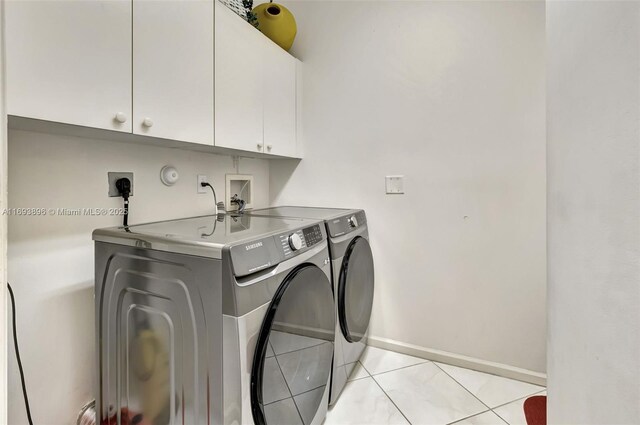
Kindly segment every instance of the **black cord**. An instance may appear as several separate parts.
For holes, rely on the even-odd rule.
[[[128,226],[129,200],[131,192],[131,182],[128,178],[124,177],[119,179],[114,183],[120,195],[124,200],[123,226],[126,227]]]
[[[125,227],[129,226],[128,225],[129,206],[129,202],[128,198],[125,198],[124,203],[123,225]]]
[[[212,191],[214,199],[214,207],[217,214],[217,199],[215,190],[211,184],[207,182],[201,182],[201,186],[205,187],[205,186],[209,187]]]
[[[7,282],[8,291],[9,291],[12,308],[12,321],[13,337],[15,353],[20,374],[23,394],[26,410],[29,425],[33,425],[29,401],[27,392],[25,379],[23,367],[20,355],[17,333],[16,320],[16,312],[15,299],[13,291],[11,285]]]

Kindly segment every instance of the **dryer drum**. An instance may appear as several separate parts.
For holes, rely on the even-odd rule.
[[[334,349],[335,329],[334,302],[331,283],[326,274],[315,265],[305,263],[292,270],[279,286],[269,306],[259,334],[253,360],[250,386],[252,415],[256,425],[278,425],[291,422],[301,422],[306,425],[310,424],[323,403],[327,403],[326,395],[330,377]]]
[[[365,238],[357,237],[352,240],[347,249],[344,256],[339,276],[338,289],[338,312],[340,327],[345,338],[350,343],[359,342],[365,336],[370,320],[374,289],[374,269],[372,252],[369,244]]]

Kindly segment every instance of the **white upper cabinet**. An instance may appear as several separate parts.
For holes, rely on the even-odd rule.
[[[131,0],[49,1],[10,0],[5,2],[7,83],[7,112],[13,115],[97,128],[131,132],[131,56]]]
[[[297,157],[297,60],[220,3],[216,2],[216,76],[215,146],[282,156]]]
[[[263,62],[264,138],[265,153],[283,156],[296,156],[296,62],[298,61],[274,43],[266,42],[263,48]]]
[[[159,144],[167,143],[161,139],[227,148],[251,153],[289,157],[300,157],[300,81],[299,62],[217,0],[6,0],[7,110],[10,115],[154,137]]]
[[[214,0],[165,1],[133,0],[133,133],[213,146],[214,128]]]
[[[223,5],[216,1],[215,86],[215,145],[247,151],[264,152],[263,117],[263,93],[262,40],[264,36]]]

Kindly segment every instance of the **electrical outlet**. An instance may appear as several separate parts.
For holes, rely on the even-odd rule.
[[[197,175],[197,193],[206,193],[211,190],[206,186],[202,186],[201,183],[206,182],[204,183],[209,183],[209,181],[206,175]]]
[[[108,181],[109,189],[108,193],[109,197],[119,197],[120,193],[116,187],[116,181],[122,178],[128,178],[131,183],[131,190],[129,196],[133,196],[134,192],[134,185],[133,172],[108,172]]]

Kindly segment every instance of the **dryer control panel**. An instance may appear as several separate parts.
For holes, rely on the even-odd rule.
[[[334,219],[327,220],[327,225],[331,237],[338,237],[351,232],[361,227],[367,223],[365,211],[360,210]]]

